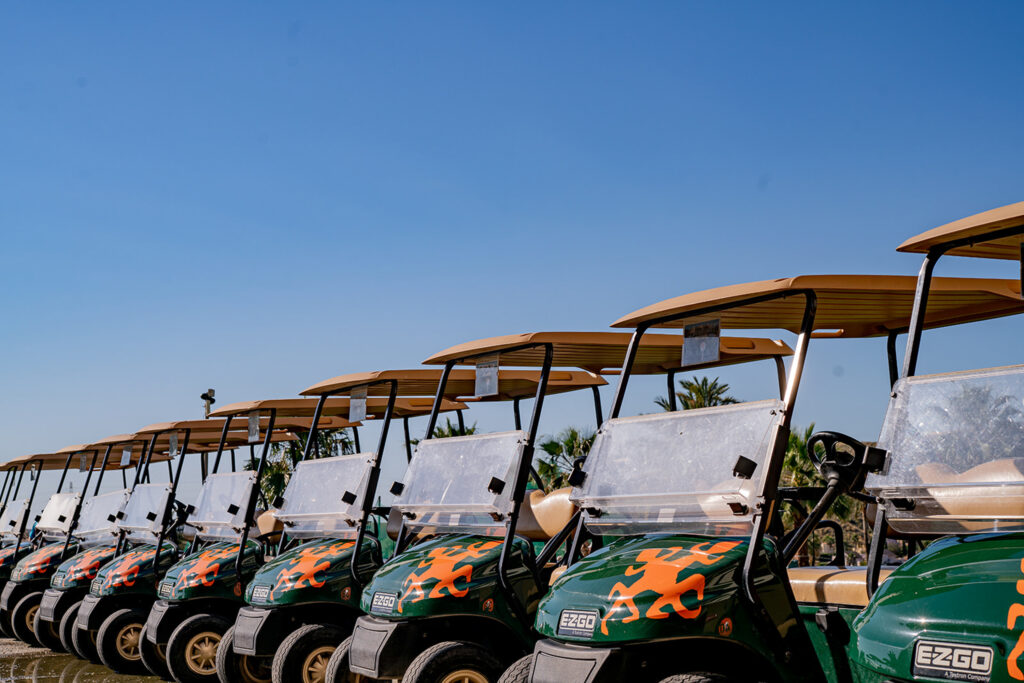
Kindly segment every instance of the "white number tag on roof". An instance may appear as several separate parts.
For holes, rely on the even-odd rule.
[[[132,450],[132,446],[128,445],[123,448],[120,461],[120,466],[125,467],[129,466],[131,462]]]
[[[474,392],[477,397],[495,396],[499,393],[498,381],[499,361],[498,356],[496,355],[478,360],[475,370],[475,387]]]
[[[684,326],[684,339],[682,364],[684,367],[718,362],[720,346],[720,320],[716,320],[691,324]]]
[[[248,414],[248,440],[251,444],[259,441],[259,411],[254,411]]]
[[[176,431],[170,433],[169,438],[169,457],[172,459],[177,456],[179,443],[178,442],[178,435]]]
[[[360,422],[366,420],[366,403],[367,391],[366,387],[359,387],[351,391],[350,396],[350,403],[348,420],[351,422]]]

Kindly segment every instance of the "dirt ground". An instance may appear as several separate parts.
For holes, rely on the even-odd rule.
[[[114,674],[104,667],[88,663],[67,655],[59,655],[45,649],[30,647],[16,640],[0,637],[0,683],[26,682],[69,683],[83,681],[90,683],[159,683],[160,679],[152,677],[125,676]]]

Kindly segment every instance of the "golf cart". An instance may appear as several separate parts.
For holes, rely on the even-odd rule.
[[[100,451],[109,456],[109,448],[104,445],[75,445],[57,452],[57,460],[65,459],[57,491],[50,497],[39,516],[35,518],[35,548],[17,562],[13,569],[0,597],[0,617],[8,634],[30,645],[39,645],[34,628],[43,593],[56,569],[66,558],[80,550],[80,541],[73,535],[94,471],[99,470],[94,498],[108,465],[106,456],[97,469],[97,461]],[[70,466],[77,456],[80,471],[87,473],[81,492],[63,492]],[[48,630],[44,635],[50,643],[59,636]]]
[[[817,489],[780,491],[779,483],[789,440],[790,423],[811,335],[846,338],[889,336],[890,368],[895,369],[895,338],[909,326],[916,282],[908,276],[805,276],[717,288],[664,301],[621,318],[615,325],[635,329],[610,412],[574,485],[571,498],[582,510],[582,525],[605,543],[584,558],[573,547],[569,567],[538,606],[535,628],[542,637],[532,655],[506,671],[505,681],[650,681],[687,682],[767,680],[823,681],[832,664],[814,642],[821,629],[835,628],[836,616],[820,607],[820,595],[841,587],[819,568],[786,570],[839,494],[860,491],[866,474],[884,467],[882,452],[839,434],[824,432],[811,436],[807,451],[828,485]],[[798,335],[782,398],[635,417],[619,416],[643,336],[654,327],[684,329],[685,345],[703,346],[722,329],[781,329]],[[1024,311],[1014,282],[947,278],[933,281],[933,307],[924,323],[931,327]],[[814,505],[794,529],[783,529],[779,507],[790,501]]]
[[[91,448],[102,449],[104,453],[100,471],[92,497],[85,500],[77,523],[71,530],[70,537],[79,545],[80,551],[62,562],[56,567],[43,594],[34,620],[33,631],[39,644],[56,652],[68,651],[62,640],[62,619],[70,606],[79,602],[86,595],[90,583],[101,566],[114,557],[118,547],[117,518],[122,514],[131,491],[127,487],[100,495],[104,471],[116,467],[124,474],[128,467],[135,467],[135,482],[139,479],[144,452],[143,443],[128,435],[118,435],[90,444]],[[63,622],[65,640],[70,644],[70,627],[74,622],[73,616]],[[117,463],[110,461],[111,452],[116,446],[119,450]]]
[[[355,676],[395,678],[418,682],[451,680],[494,681],[509,664],[533,648],[532,620],[538,597],[546,590],[550,577],[558,571],[559,553],[576,530],[576,513],[564,488],[547,494],[531,463],[544,399],[551,394],[590,388],[594,398],[595,420],[601,417],[599,386],[606,384],[599,372],[622,362],[628,339],[627,334],[570,332],[516,335],[469,342],[435,355],[425,362],[445,365],[436,395],[475,396],[513,402],[516,431],[442,439],[431,438],[432,424],[400,484],[396,484],[393,510],[402,513],[397,555],[380,569],[363,592],[362,605],[367,615],[359,619],[352,637],[332,657],[328,681],[355,680]],[[644,355],[653,365],[681,355],[681,340],[650,338]],[[520,423],[518,401],[534,396],[533,416],[525,430]],[[476,365],[475,375],[453,368],[456,364]],[[527,492],[527,481],[532,475],[541,490]],[[552,367],[582,367],[586,370],[561,371]],[[347,657],[347,675],[339,660]]]
[[[215,655],[220,638],[231,624],[242,601],[244,583],[264,561],[279,539],[280,531],[266,512],[269,507],[260,487],[271,445],[276,440],[295,440],[294,429],[309,429],[310,419],[278,419],[276,407],[265,411],[251,410],[224,416],[224,430],[211,473],[205,479],[195,507],[188,510],[187,524],[195,530],[195,536],[185,556],[168,569],[158,571],[157,599],[149,610],[140,646],[143,661],[154,674],[171,677],[180,682],[216,680]],[[232,424],[246,426],[245,443],[249,445],[253,470],[229,473],[218,471]],[[346,421],[325,418],[318,422],[320,429],[348,426]],[[258,458],[254,452],[257,446],[261,449]]]
[[[113,536],[114,546],[107,559],[97,566],[89,550],[69,560],[59,569],[44,597],[39,619],[52,622],[67,652],[97,663],[102,662],[114,671],[128,673],[144,671],[138,646],[138,633],[145,620],[146,610],[155,598],[154,561],[157,545],[163,546],[160,562],[165,568],[178,556],[176,544],[184,505],[173,503],[185,456],[190,453],[204,453],[217,446],[223,427],[222,421],[198,420],[157,424],[147,427],[112,444],[121,463],[139,462],[131,488],[126,488],[127,500],[121,511],[97,519],[97,533]],[[167,483],[153,483],[154,464],[162,461],[168,463]],[[176,470],[172,462],[176,456],[178,461]]]
[[[877,445],[886,452],[887,467],[868,477],[864,487],[878,499],[865,584],[860,587],[872,597],[863,610],[833,607],[837,629],[823,633],[821,649],[834,653],[836,680],[878,681],[955,680],[1005,682],[1024,680],[1024,503],[1024,365],[927,375],[916,374],[923,329],[932,318],[939,298],[932,269],[943,255],[1020,261],[1024,242],[1024,202],[958,220],[905,241],[899,251],[926,254],[918,279],[917,294],[900,377],[893,388]],[[926,546],[890,573],[881,565],[887,534],[909,538],[912,546]],[[1011,294],[1019,300],[1021,287],[1015,282]]]
[[[392,419],[401,417],[408,438],[408,418],[430,413],[433,399],[422,396],[435,390],[440,371],[422,370],[350,374],[323,382],[302,393],[316,398],[250,402],[220,409],[227,412],[276,408],[279,415],[316,417],[347,414],[352,421],[381,418],[379,446],[373,452],[323,457],[316,452],[319,443],[314,432],[307,438],[301,462],[297,463],[281,499],[274,501],[274,517],[285,525],[278,555],[260,568],[246,585],[244,605],[217,647],[217,668],[220,681],[322,681],[327,661],[337,645],[348,635],[359,612],[359,596],[363,584],[390,554],[393,545],[386,534],[387,511],[373,507],[381,458]],[[449,411],[466,409],[465,404],[446,401],[441,410]]]
[[[34,544],[27,533],[28,520],[42,471],[62,469],[68,461],[69,456],[54,454],[35,454],[14,459],[5,465],[9,473],[14,469],[17,473],[16,478],[8,485],[4,501],[3,512],[0,516],[0,537],[4,545],[0,552],[0,587],[5,587],[14,568],[24,555],[32,550]],[[18,498],[26,470],[33,482],[29,494],[26,498]],[[10,623],[4,624],[5,620],[0,618],[0,634],[9,635]]]

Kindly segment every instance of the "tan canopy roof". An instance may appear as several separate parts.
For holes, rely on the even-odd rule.
[[[417,368],[354,373],[334,377],[320,382],[299,393],[305,396],[314,396],[340,392],[373,382],[392,380],[398,381],[397,396],[433,396],[436,392],[442,371],[438,369]],[[390,383],[381,383],[367,387],[367,396],[388,396],[390,389]]]
[[[631,334],[623,332],[540,332],[487,338],[458,345],[429,357],[424,364],[441,364],[480,352],[495,352],[499,354],[499,364],[504,367],[527,366],[539,367],[544,362],[544,348],[537,346],[511,351],[503,351],[528,344],[552,343],[553,347],[552,365],[556,367],[575,367],[598,373],[622,367]],[[642,337],[634,366],[634,373],[658,373],[681,367],[683,339],[679,334],[649,334]],[[782,342],[766,339],[742,338],[722,338],[719,365],[752,361],[775,356],[789,356],[793,351]],[[477,362],[471,359],[468,364]]]
[[[254,411],[276,409],[278,420],[297,418],[312,417],[318,398],[288,398],[240,402],[223,406],[215,411],[211,412],[211,416],[240,415]],[[432,397],[403,397],[396,399],[394,414],[398,417],[412,417],[428,414],[432,406]],[[326,400],[321,418],[332,418],[330,425],[352,425],[344,418],[349,414],[350,399],[346,397],[331,397]],[[383,417],[387,404],[387,399],[382,397],[368,397],[367,402],[367,420]],[[444,412],[468,408],[465,404],[446,400],[440,409]],[[311,420],[306,420],[307,428]],[[436,391],[436,380],[433,387]],[[333,426],[323,428],[339,428]]]
[[[19,466],[29,462],[42,462],[42,470],[62,470],[68,458],[69,452],[57,453],[27,455],[12,459],[0,467],[5,468],[11,465]],[[116,456],[112,454],[108,461],[106,469],[111,470],[123,469],[120,464],[120,454]],[[133,448],[132,461],[127,467],[133,467],[138,461],[143,450]],[[154,453],[153,462],[167,461],[167,455]],[[78,461],[73,457],[71,465],[72,470],[78,468]],[[97,468],[102,459],[102,452],[97,455]],[[73,454],[84,451],[80,450],[70,453]],[[87,457],[91,460],[91,452]]]
[[[722,328],[747,329],[782,329],[799,332],[806,299],[798,295],[800,290],[814,290],[817,296],[816,330],[834,331],[834,337],[869,337],[905,330],[909,323],[917,279],[911,276],[847,275],[808,275],[720,287],[672,298],[635,311],[614,322],[612,327],[634,327],[643,322],[765,295],[792,292],[793,296],[740,306],[711,314],[680,319],[658,326],[680,328],[689,323],[719,318]],[[936,327],[992,318],[1024,312],[1019,282],[1014,280],[963,278],[933,278],[925,326]]]
[[[945,253],[954,255],[998,259],[1019,260],[1021,255],[1021,247],[1024,237],[1020,235],[992,240],[985,240],[985,235],[1001,229],[1024,226],[1024,202],[1019,202],[963,218],[930,230],[908,239],[898,247],[898,251],[905,252],[924,253],[935,247],[955,241],[977,237],[978,241],[971,244],[952,249]]]

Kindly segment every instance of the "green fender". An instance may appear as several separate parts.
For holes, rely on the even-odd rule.
[[[383,565],[362,592],[361,607],[363,611],[382,618],[395,620],[425,617],[470,615],[499,619],[523,637],[528,637],[529,625],[519,621],[498,583],[497,566],[503,542],[501,538],[463,534],[443,534],[409,548]],[[530,616],[535,611],[538,591],[533,575],[528,567],[526,557],[532,557],[532,549],[527,541],[517,537],[514,541],[507,572],[512,587]]]
[[[160,583],[158,595],[169,602],[187,601],[192,599],[217,597],[240,601],[242,597],[241,585],[236,575],[235,564],[240,544],[231,542],[218,542],[184,558],[170,568]],[[242,564],[243,578],[251,577],[263,559],[263,550],[259,543],[250,539],[246,545]]]
[[[126,552],[99,568],[90,586],[90,594],[99,597],[105,597],[116,594],[137,594],[154,595],[156,591],[155,575],[153,561],[156,551],[155,545],[141,545]],[[177,549],[172,543],[165,543],[162,547],[159,561],[161,568],[168,568],[177,558]]]
[[[914,679],[914,647],[919,639],[992,648],[991,676],[965,680],[1019,681],[1024,679],[1024,533],[1006,533],[941,538],[896,569],[880,587],[867,606],[853,622],[853,636],[849,651],[853,671],[859,680]]]
[[[42,547],[30,553],[21,559],[15,567],[11,574],[11,581],[22,582],[41,579],[48,579],[55,571],[60,562],[60,557],[64,547],[64,542],[60,541]],[[79,548],[78,544],[72,542],[69,546],[69,552],[76,553]]]
[[[50,582],[51,587],[60,590],[66,590],[78,587],[87,588],[89,583],[95,578],[101,566],[113,559],[116,549],[116,545],[95,547],[85,550],[70,558],[59,565]]]
[[[755,587],[774,625],[770,626],[756,616],[741,587],[743,565],[749,544],[747,537],[719,538],[685,535],[649,535],[617,538],[573,564],[553,584],[538,606],[535,628],[540,635],[551,639],[597,646],[630,646],[688,638],[719,641],[724,648],[734,645],[757,652],[789,679],[821,679],[821,670],[807,664],[814,660],[812,643],[799,620],[797,608],[783,580],[774,543],[766,538],[765,553],[755,569]],[[801,662],[801,667],[792,666],[791,662]]]
[[[298,546],[272,560],[258,570],[247,587],[245,598],[247,603],[264,607],[276,607],[302,603],[327,602],[342,604],[359,609],[359,591],[352,592],[350,567],[355,541],[346,539],[318,539]],[[366,537],[362,544],[358,566],[360,577],[367,580],[381,565],[380,545],[376,538]]]
[[[8,580],[10,577],[15,565],[14,559],[15,551],[15,545],[13,544],[0,549],[0,581]],[[27,552],[31,547],[31,542],[22,542],[20,546],[20,552]]]

